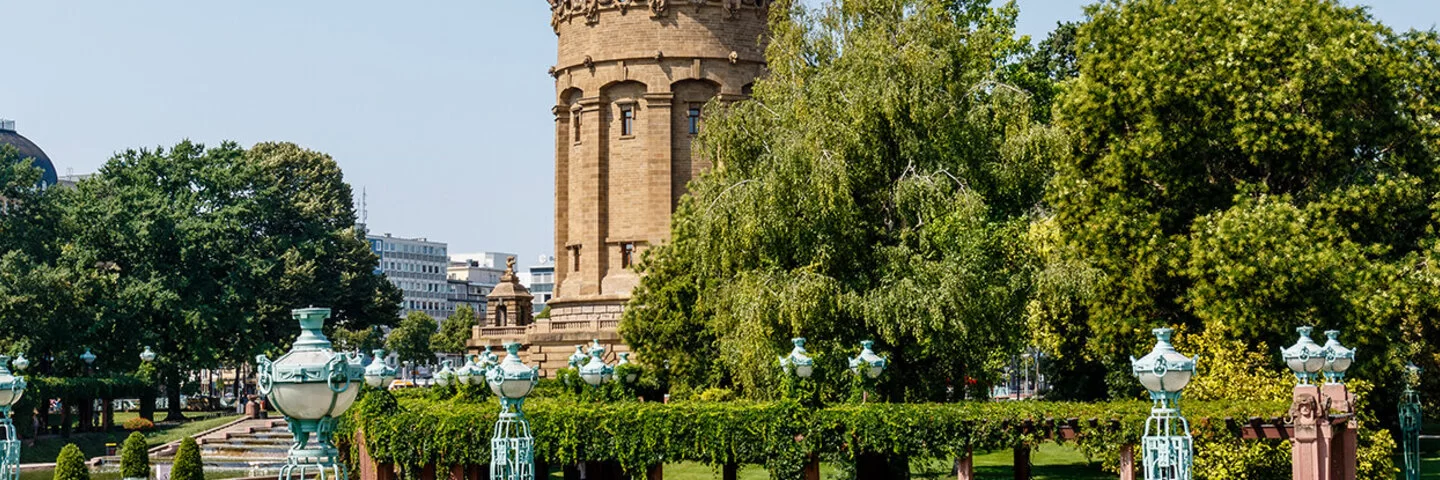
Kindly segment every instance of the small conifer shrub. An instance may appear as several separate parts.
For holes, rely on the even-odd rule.
[[[203,465],[199,448],[194,439],[185,436],[174,459],[174,463],[171,472],[171,480],[204,480]]]
[[[148,446],[144,435],[137,431],[130,434],[123,443],[121,455],[121,475],[126,479],[149,479],[151,469],[148,453]]]
[[[90,480],[90,473],[88,467],[85,463],[86,457],[79,447],[72,443],[65,446],[58,455],[54,472],[53,480]]]

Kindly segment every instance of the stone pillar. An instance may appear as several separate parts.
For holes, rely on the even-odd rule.
[[[1301,385],[1295,386],[1290,414],[1294,422],[1294,434],[1291,440],[1292,446],[1292,476],[1294,480],[1331,480],[1327,474],[1329,465],[1328,424],[1328,415],[1321,403],[1320,389],[1314,385]]]
[[[1032,478],[1031,465],[1031,447],[1027,445],[1019,445],[1014,448],[1014,476],[1015,480],[1029,480]]]
[[[664,476],[664,465],[653,465],[648,468],[646,474],[646,480],[663,480]]]
[[[738,473],[739,465],[732,463],[727,463],[722,468],[722,480],[738,480]]]
[[[1330,383],[1321,387],[1323,397],[1328,401],[1330,408],[1338,412],[1352,415],[1346,422],[1326,429],[1330,439],[1330,478],[1337,480],[1354,480],[1357,476],[1357,455],[1358,447],[1357,430],[1358,426],[1353,415],[1354,411],[1354,397],[1343,384]]]
[[[802,476],[804,480],[821,480],[819,460],[816,457],[812,456],[804,468]]]
[[[956,474],[958,480],[975,480],[974,469],[973,451],[968,446],[963,455],[956,460]]]
[[[108,432],[114,428],[114,404],[113,400],[105,399],[102,404],[102,431]]]
[[[1136,463],[1135,460],[1135,445],[1127,444],[1121,446],[1119,455],[1120,455],[1118,466],[1120,480],[1135,480]]]

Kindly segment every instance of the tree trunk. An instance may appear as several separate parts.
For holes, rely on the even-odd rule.
[[[146,388],[141,394],[139,400],[139,417],[149,420],[153,423],[155,419],[155,407],[156,395],[153,388]]]
[[[184,405],[181,404],[181,396],[180,392],[181,388],[180,374],[178,370],[172,370],[167,378],[166,392],[168,403],[166,422],[182,422],[186,420],[183,413],[183,409]]]
[[[73,418],[71,412],[74,407],[72,399],[62,399],[61,420],[61,436],[67,438],[71,435],[72,422]]]

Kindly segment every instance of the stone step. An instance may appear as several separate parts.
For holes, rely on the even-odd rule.
[[[223,445],[227,444],[242,445],[289,445],[293,443],[293,439],[289,437],[231,437],[233,438],[222,439],[212,438],[202,439],[199,443],[203,446]]]
[[[207,455],[233,456],[246,457],[284,457],[289,450],[289,445],[247,445],[225,444],[214,444],[201,446],[202,456]]]

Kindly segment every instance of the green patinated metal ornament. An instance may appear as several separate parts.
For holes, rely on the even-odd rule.
[[[22,377],[12,374],[8,367],[10,363],[10,357],[0,354],[0,480],[17,480],[19,476],[20,452],[21,444],[18,437],[18,433],[10,419],[11,409],[22,398],[26,388],[26,382]],[[29,363],[23,359],[23,355],[15,361],[16,370],[23,370]]]
[[[501,411],[492,436],[492,452],[490,478],[494,480],[535,480],[534,454],[534,439],[523,411],[524,398],[533,390],[539,378],[538,367],[526,367],[519,358],[520,344],[512,342],[505,345],[507,354],[501,363],[488,371],[487,380],[492,391],[500,399]]]
[[[1312,340],[1311,335],[1313,328],[1309,326],[1303,326],[1296,329],[1299,336],[1298,342],[1290,347],[1281,349],[1282,358],[1301,384],[1315,384],[1327,362],[1325,351],[1323,347]]]
[[[1407,365],[1405,375],[1405,386],[1399,406],[1399,415],[1402,438],[1404,464],[1403,466],[1406,480],[1420,480],[1422,476],[1420,438],[1423,422],[1423,416],[1419,396],[1415,389],[1419,386],[1420,378],[1420,368],[1411,363]]]
[[[376,388],[388,388],[397,376],[398,368],[386,361],[386,352],[382,349],[377,349],[372,351],[372,358],[371,362],[365,369],[364,375],[365,381],[369,386]]]
[[[1357,353],[1355,349],[1345,347],[1338,342],[1339,330],[1329,330],[1324,332],[1327,337],[1327,341],[1322,347],[1326,359],[1322,371],[1326,382],[1332,384],[1342,383],[1346,372],[1354,362]]]
[[[807,338],[802,337],[792,338],[792,343],[794,347],[788,356],[780,357],[779,363],[783,371],[787,374],[793,373],[796,377],[803,379],[809,378],[813,374],[814,362],[804,347]]]
[[[287,462],[280,472],[281,480],[303,479],[314,476],[322,480],[346,480],[348,475],[333,440],[338,418],[356,401],[366,371],[358,356],[333,351],[331,342],[322,333],[323,322],[330,316],[330,308],[311,308],[292,310],[292,316],[299,321],[301,332],[290,351],[273,362],[263,355],[257,357],[257,384],[260,392],[286,419],[295,441],[287,453]],[[316,443],[309,442],[313,434]]]
[[[1192,478],[1194,448],[1188,422],[1181,414],[1178,405],[1182,390],[1191,380],[1196,369],[1196,361],[1177,352],[1171,343],[1173,330],[1166,328],[1158,328],[1152,331],[1157,338],[1157,342],[1151,352],[1138,360],[1131,356],[1132,373],[1149,392],[1152,400],[1152,409],[1142,438],[1144,478],[1148,480],[1188,480]]]
[[[613,379],[614,367],[606,364],[603,359],[606,349],[596,340],[592,340],[592,345],[589,350],[590,360],[579,368],[579,374],[582,380],[593,387],[597,387]]]

